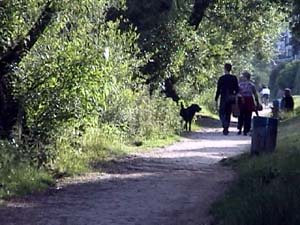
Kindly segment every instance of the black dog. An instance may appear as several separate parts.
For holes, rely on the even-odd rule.
[[[185,123],[184,127],[187,132],[187,130],[191,131],[191,123],[196,112],[198,112],[202,109],[201,108],[199,105],[195,104],[193,104],[187,108],[184,108],[183,104],[181,101],[181,106],[180,115],[183,119]]]

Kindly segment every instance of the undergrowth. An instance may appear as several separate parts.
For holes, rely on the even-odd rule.
[[[300,189],[299,185],[300,181],[300,134],[299,130],[300,124],[300,117],[294,117],[281,122],[279,129],[278,142],[275,152],[271,154],[265,154],[257,156],[244,155],[237,160],[233,160],[230,164],[238,172],[238,178],[224,198],[213,206],[212,211],[215,218],[215,225],[286,225],[295,225],[300,224]]]
[[[30,138],[27,137],[28,143],[17,144],[13,142],[2,141],[0,157],[0,198],[5,198],[11,196],[22,195],[36,191],[40,191],[55,183],[55,177],[67,176],[71,176],[91,171],[95,168],[92,166],[99,162],[126,155],[130,152],[169,144],[179,139],[180,129],[179,107],[174,102],[164,99],[150,99],[143,93],[131,99],[126,103],[116,102],[109,107],[112,107],[84,126],[71,124],[65,126],[50,139],[48,144],[40,144],[36,141],[32,143]]]

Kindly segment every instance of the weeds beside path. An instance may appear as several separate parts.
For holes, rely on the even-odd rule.
[[[205,128],[198,132],[194,132],[186,136],[182,141],[170,146],[145,153],[140,152],[121,160],[116,160],[99,166],[102,172],[87,174],[79,177],[66,179],[59,182],[56,187],[44,193],[4,202],[0,209],[0,224],[11,225],[105,225],[111,224],[116,225],[183,225],[193,225],[210,224],[209,207],[225,190],[234,177],[234,173],[228,168],[221,167],[218,163],[222,159],[236,155],[248,150],[250,143],[250,137],[238,136],[233,132],[228,136],[221,135],[221,128]]]

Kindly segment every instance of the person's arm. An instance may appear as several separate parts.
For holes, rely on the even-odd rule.
[[[237,77],[235,75],[234,83],[235,81],[234,88],[235,94],[236,94],[240,93],[240,89]]]
[[[215,97],[215,101],[217,102],[220,95],[221,89],[221,79],[219,78],[217,85],[217,89]]]
[[[257,91],[254,84],[253,86],[252,84],[252,93],[253,93],[256,104],[257,105],[259,105],[259,99]]]

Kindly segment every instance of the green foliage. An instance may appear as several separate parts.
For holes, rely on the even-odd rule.
[[[10,197],[8,196],[24,195],[36,191],[41,191],[45,189],[50,185],[54,184],[53,178],[51,176],[46,170],[41,168],[37,168],[30,160],[30,156],[21,148],[17,146],[7,142],[1,140],[0,147],[1,145],[0,158],[0,198]]]
[[[143,62],[137,57],[139,51],[135,43],[137,36],[133,30],[122,34],[118,29],[118,23],[111,23],[105,24],[103,16],[105,9],[104,2],[86,1],[85,7],[78,2],[67,2],[57,15],[57,19],[47,31],[38,41],[32,50],[22,62],[18,70],[14,81],[15,95],[22,101],[28,116],[27,121],[31,134],[44,141],[50,132],[52,133],[64,123],[76,120],[80,123],[86,123],[98,115],[98,110],[107,108],[106,98],[116,89],[133,86],[131,79],[132,74],[138,73],[137,69]]]
[[[103,124],[107,123],[119,128],[122,132],[124,138],[130,140],[139,139],[143,140],[156,137],[162,137],[169,134],[173,134],[175,130],[179,130],[179,107],[170,99],[161,98],[156,94],[149,97],[149,95],[146,91],[134,92],[131,90],[127,89],[118,94],[115,94],[109,98],[109,108],[100,115],[100,124]]]
[[[293,90],[293,94],[300,94],[300,87],[299,83],[300,79],[300,62],[292,62],[285,65],[282,71],[279,72],[279,76],[277,78],[277,84],[279,88],[283,90],[285,88],[290,88]]]
[[[27,165],[12,165],[8,168],[4,168],[0,169],[1,174],[0,179],[0,185],[1,183],[0,192],[0,198],[5,198],[11,196],[19,196],[35,192],[42,191],[48,188],[49,186],[54,184],[54,181],[51,175],[46,170],[42,169],[37,169],[31,166]]]
[[[272,69],[272,65],[269,63],[264,62],[257,60],[256,60],[252,63],[253,65],[253,75],[255,82],[259,87],[260,89],[263,85],[265,86],[269,86],[269,82],[270,76]],[[260,90],[259,88],[258,90]]]
[[[291,14],[291,18],[289,22],[289,26],[293,36],[292,41],[293,48],[294,52],[298,52],[299,50],[299,46],[300,42],[299,38],[300,32],[300,19],[299,15],[300,9],[300,4],[299,0],[293,0],[292,3],[293,7],[292,8]]]
[[[284,64],[282,64],[284,63],[280,64],[274,68],[272,70],[270,74],[269,85],[271,92],[271,97],[274,98],[280,98],[283,96],[278,96],[279,88],[276,81],[277,81],[277,78],[280,71],[281,70],[284,68]]]
[[[180,97],[186,100],[191,100],[200,92],[205,92],[207,88],[211,89],[222,72],[224,62],[229,61],[233,63],[234,67],[234,73],[238,74],[245,69],[255,72],[258,71],[254,68],[258,62],[265,65],[269,63],[274,54],[274,42],[278,36],[282,23],[287,16],[287,6],[278,2],[264,1],[227,1],[215,1],[207,11],[199,27],[196,31],[189,27],[186,20],[192,9],[191,1],[176,1],[175,6],[170,14],[169,21],[164,20],[161,26],[140,27],[141,37],[139,41],[143,49],[147,51],[155,52],[154,62],[150,63],[147,72],[150,80],[156,86],[166,78],[172,77],[174,81],[176,90]],[[160,17],[153,18],[153,24],[157,23]],[[255,73],[255,79],[264,75]]]
[[[57,156],[51,164],[51,168],[61,173],[66,173],[70,174],[79,173],[90,170],[93,164],[111,157],[124,154],[127,150],[129,145],[142,145],[152,140],[163,139],[173,135],[175,130],[179,131],[180,127],[179,108],[174,102],[170,100],[166,102],[165,99],[157,100],[157,98],[151,100],[146,93],[135,93],[130,90],[126,90],[122,95],[112,95],[119,98],[111,98],[107,110],[103,111],[99,118],[100,127],[89,127],[83,132],[78,129],[66,128],[55,144]]]
[[[231,61],[235,66],[235,72],[246,68],[252,70],[254,57],[260,61],[268,61],[272,55],[272,44],[282,21],[287,15],[278,1],[215,1],[207,11],[197,31],[187,23],[194,1],[168,0],[153,1],[65,0],[51,1],[52,17],[51,22],[32,48],[24,56],[20,64],[11,66],[15,70],[7,76],[14,96],[25,111],[24,125],[26,131],[22,137],[16,138],[18,147],[7,146],[3,154],[3,168],[9,168],[14,164],[19,168],[29,168],[27,174],[33,173],[31,166],[38,168],[42,166],[60,172],[77,173],[91,169],[89,164],[116,154],[122,154],[122,144],[129,143],[143,144],[154,139],[163,138],[180,131],[179,107],[169,99],[162,97],[160,93],[164,86],[165,79],[172,79],[176,85],[176,90],[183,99],[188,102],[195,100],[210,111],[214,111],[213,90],[218,76],[222,74],[224,61]],[[26,41],[26,35],[39,16],[48,0],[12,0],[0,2],[0,58],[20,40]],[[132,27],[126,19],[121,18],[109,22],[105,21],[106,11],[112,7],[120,8],[133,23]]]
[[[217,203],[213,210],[216,220],[216,224],[230,225],[241,224],[299,224],[300,220],[299,214],[300,204],[299,194],[300,194],[299,184],[300,180],[299,174],[300,168],[300,161],[299,146],[300,134],[297,129],[300,123],[299,118],[294,118],[284,122],[280,127],[278,143],[276,150],[273,154],[262,155],[257,158],[246,156],[234,164],[239,174],[238,180],[233,186],[230,191],[225,197],[225,199]]]
[[[216,90],[215,88],[210,88],[212,89],[207,89],[206,91],[201,93],[201,94],[196,97],[196,103],[197,101],[202,108],[201,113],[204,114],[208,114],[217,115],[218,113],[214,96],[215,96]]]
[[[289,62],[280,64],[272,71],[270,79],[270,84],[272,92],[271,94],[274,96],[281,90],[281,91],[285,89],[285,88],[289,88],[293,91],[292,92],[293,95],[300,94],[300,66],[300,62],[296,61],[292,61],[294,62]]]
[[[25,1],[21,0],[12,0],[8,1],[1,1],[0,6],[0,56],[9,48],[13,46],[15,42],[24,37],[33,24],[40,13],[43,5],[47,1],[43,0],[29,0]]]

